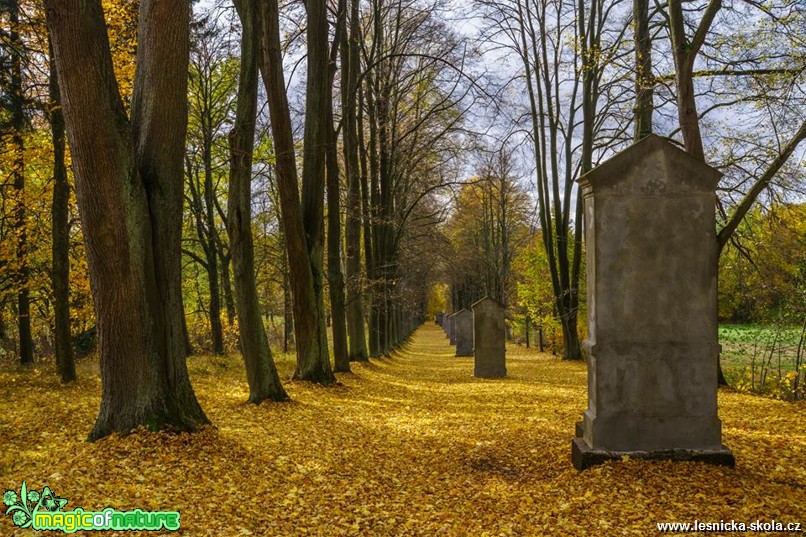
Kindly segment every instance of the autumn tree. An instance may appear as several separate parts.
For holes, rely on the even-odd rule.
[[[334,122],[333,88],[338,66],[338,55],[345,35],[346,0],[340,0],[337,7],[334,38],[330,47],[329,56],[326,122],[327,147],[325,171],[327,190],[327,276],[331,313],[331,330],[333,343],[334,367],[335,372],[350,372],[350,360],[348,354],[344,277],[341,265],[341,254],[342,244],[340,168],[338,158],[338,138],[337,127]]]
[[[624,86],[626,68],[619,63],[626,26],[616,15],[622,2],[550,2],[542,0],[476,0],[486,25],[481,35],[510,50],[519,60],[524,76],[514,79],[522,84],[526,102],[518,102],[520,114],[529,119],[526,128],[532,146],[538,203],[537,214],[555,299],[555,314],[562,327],[565,359],[579,359],[583,356],[578,333],[579,290],[582,261],[582,199],[575,184],[576,178],[590,169],[610,151],[625,143],[632,118],[621,111],[635,97]]]
[[[485,296],[489,296],[504,306],[509,306],[515,295],[515,285],[511,278],[513,261],[519,250],[528,242],[532,207],[527,193],[521,185],[514,167],[514,156],[511,148],[503,147],[484,156],[478,168],[475,179],[462,188],[457,198],[452,216],[445,227],[453,248],[451,258],[453,282],[451,292],[454,312],[463,308],[468,309],[472,304]]]
[[[300,194],[290,113],[286,92],[280,39],[279,6],[277,0],[263,0],[259,3],[260,37],[260,69],[267,95],[276,159],[276,170],[281,213],[288,257],[290,285],[292,289],[297,360],[296,378],[330,385],[335,380],[328,357],[323,295],[323,236],[324,150],[326,143],[323,114],[317,118],[310,116],[310,129],[306,122],[307,152],[307,181],[303,180],[302,201]],[[323,111],[324,102],[318,102],[327,94],[327,19],[324,3],[318,1],[308,6],[309,51],[308,55],[310,88],[307,95],[311,115]]]
[[[235,4],[242,27],[240,67],[236,112],[233,128],[229,136],[231,158],[229,192],[227,206],[229,235],[231,244],[235,283],[236,305],[239,323],[241,349],[245,363],[250,391],[249,401],[255,404],[267,399],[278,401],[288,400],[288,396],[282,387],[271,352],[260,309],[255,278],[254,251],[252,232],[252,156],[254,145],[258,90],[258,76],[257,6],[252,2],[236,0]]]
[[[344,14],[349,22],[343,34],[341,49],[343,131],[343,148],[347,188],[346,197],[345,233],[346,303],[346,320],[349,343],[348,358],[352,361],[367,361],[368,355],[364,323],[363,290],[363,281],[361,267],[361,224],[362,218],[358,126],[359,75],[361,70],[360,43],[363,37],[360,24],[360,0],[349,0],[349,12]]]
[[[98,326],[102,389],[101,409],[90,439],[96,439],[115,431],[127,432],[140,425],[153,429],[168,427],[190,430],[208,422],[196,399],[187,374],[182,333],[181,270],[181,224],[184,144],[187,126],[187,87],[190,4],[140,1],[137,59],[131,118],[126,113],[115,78],[101,0],[46,1],[45,5],[64,105],[68,138],[75,172],[78,203],[82,221]]]
[[[66,149],[65,130],[65,123],[52,46],[50,46],[49,81],[51,131],[53,150],[53,177],[54,181],[52,207],[52,282],[54,301],[55,354],[59,373],[63,382],[70,382],[76,380],[76,374],[73,356],[70,326],[70,301],[69,285],[70,263],[69,253],[70,247],[70,228],[69,213],[70,189],[65,158]]]
[[[437,221],[442,209],[423,215],[418,214],[440,190],[457,183],[455,164],[468,142],[461,135],[469,110],[484,97],[471,67],[473,62],[462,37],[452,31],[436,16],[437,6],[403,5],[380,0],[373,4],[367,19],[372,21],[370,38],[363,46],[363,115],[366,125],[359,123],[359,143],[366,146],[362,156],[362,197],[367,201],[364,210],[364,242],[368,284],[370,357],[388,354],[400,341],[401,303],[398,299],[404,278],[400,259],[411,224]]]
[[[203,268],[207,277],[208,304],[206,310],[209,319],[213,353],[220,354],[224,352],[223,326],[221,317],[222,305],[232,302],[229,272],[230,256],[229,247],[225,240],[222,221],[225,216],[221,201],[228,162],[226,147],[226,131],[229,126],[235,100],[237,61],[224,28],[219,27],[219,22],[207,16],[202,16],[193,23],[189,86],[189,124],[188,151],[185,167],[186,174],[188,215],[193,233],[186,237],[184,253]]]
[[[12,275],[11,284],[16,294],[16,309],[20,364],[29,365],[33,363],[34,348],[31,328],[30,273],[30,245],[28,239],[26,200],[26,171],[24,133],[27,129],[27,121],[25,115],[25,95],[23,85],[23,64],[26,53],[26,48],[21,37],[21,19],[22,9],[19,0],[10,0],[5,2],[0,13],[7,17],[7,28],[8,36],[3,51],[7,58],[8,71],[7,86],[3,94],[8,117],[3,119],[8,122],[2,130],[2,136],[7,147],[11,164],[10,175],[12,191],[11,198],[14,206],[11,226],[14,243],[14,266],[9,268]],[[10,262],[3,260],[4,265]]]

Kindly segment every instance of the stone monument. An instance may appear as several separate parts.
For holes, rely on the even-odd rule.
[[[588,338],[583,344],[588,354],[588,404],[572,444],[572,461],[577,470],[620,457],[693,460],[734,466],[734,456],[721,442],[721,423],[717,415],[717,363],[719,350],[717,328],[717,245],[715,231],[715,190],[721,174],[660,136],[650,135],[579,179],[585,207],[586,227]]]
[[[435,323],[440,326],[444,325],[443,324],[443,319],[444,313],[442,312],[438,312],[436,315]]]
[[[473,313],[466,309],[462,309],[454,315],[455,331],[455,341],[456,347],[455,356],[459,357],[464,356],[473,356]]]
[[[474,329],[474,353],[475,357],[474,376],[479,377],[506,377],[505,354],[505,339],[506,335],[504,313],[504,307],[494,300],[487,296],[472,305]]]
[[[451,345],[456,345],[456,321],[455,317],[456,313],[452,313],[454,314],[449,315],[447,324],[448,328],[447,333],[448,338]]]

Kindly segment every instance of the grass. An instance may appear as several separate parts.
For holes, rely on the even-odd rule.
[[[801,327],[789,327],[747,324],[749,325],[721,325],[719,329],[719,339],[722,346],[721,361],[726,378],[731,385],[739,389],[759,393],[763,393],[785,399],[803,396],[804,384],[806,384],[806,365],[802,356],[798,362],[798,351],[801,335]],[[801,378],[795,383],[799,374]]]
[[[487,380],[472,378],[472,358],[456,358],[438,327],[430,323],[420,328],[403,350],[392,357],[354,365],[352,373],[339,375],[340,385],[330,389],[288,380],[294,367],[290,356],[279,356],[279,368],[293,403],[246,405],[248,392],[240,356],[190,358],[189,365],[196,393],[215,426],[194,434],[140,433],[85,443],[100,402],[100,380],[87,364],[77,385],[60,386],[52,369],[0,368],[0,481],[1,489],[18,489],[23,480],[39,491],[46,485],[69,500],[68,509],[100,510],[108,506],[123,509],[179,510],[183,536],[408,535],[655,535],[657,521],[806,521],[806,402],[788,403],[727,390],[718,394],[725,442],[737,457],[736,469],[693,463],[627,461],[613,462],[579,473],[570,465],[570,440],[586,401],[586,371],[583,363],[570,363],[514,345],[507,350],[507,379]],[[9,517],[1,516],[0,536],[34,536],[29,530],[15,530]]]

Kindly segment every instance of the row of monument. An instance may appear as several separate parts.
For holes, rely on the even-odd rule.
[[[734,466],[734,456],[722,443],[721,423],[717,410],[717,367],[719,354],[717,308],[718,254],[715,217],[716,187],[722,174],[665,139],[651,134],[578,179],[584,201],[586,252],[588,337],[584,343],[588,362],[588,406],[576,427],[571,456],[574,466],[581,470],[609,459],[630,458],[692,460]],[[475,352],[477,372],[488,338],[494,339],[503,372],[503,312],[488,313],[496,308],[482,305],[493,302],[486,299],[473,305],[473,313],[462,311],[440,319],[458,354]],[[469,348],[469,323],[474,324],[473,348]]]
[[[464,309],[452,314],[438,313],[436,317],[436,323],[442,326],[450,343],[456,347],[455,356],[474,356],[474,377],[493,378],[506,377],[505,354],[505,343],[506,337],[504,317],[504,307],[493,299],[486,297],[471,305],[470,310]]]

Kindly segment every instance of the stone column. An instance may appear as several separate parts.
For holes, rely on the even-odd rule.
[[[455,341],[456,347],[455,356],[473,356],[473,313],[465,309],[462,309],[454,315],[455,331]]]
[[[579,179],[585,204],[586,227],[588,339],[583,343],[588,355],[588,404],[572,444],[572,460],[577,470],[620,457],[696,460],[732,466],[735,458],[721,443],[721,423],[717,415],[717,362],[719,350],[717,330],[717,247],[715,229],[715,190],[721,174],[661,137],[650,135]]]
[[[479,377],[506,377],[505,354],[505,340],[506,336],[504,314],[504,307],[490,297],[486,297],[472,305],[474,328],[474,353],[475,357],[474,376]]]

